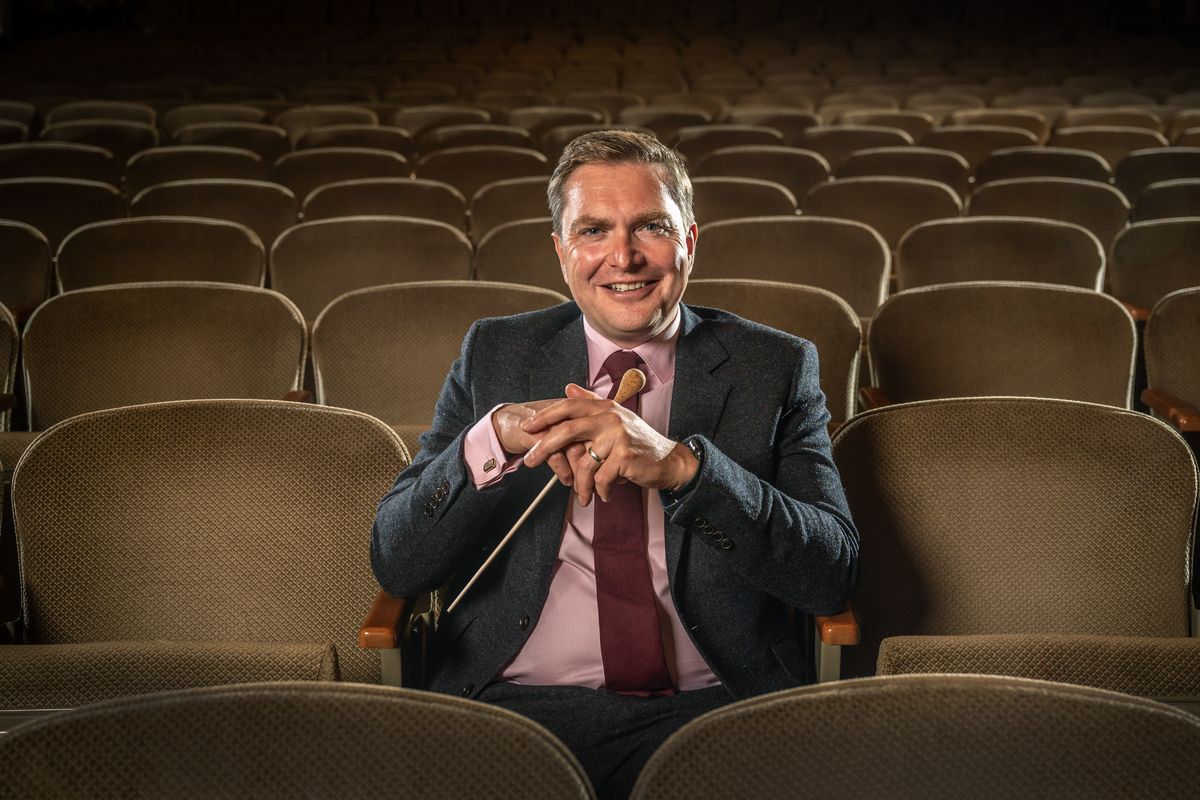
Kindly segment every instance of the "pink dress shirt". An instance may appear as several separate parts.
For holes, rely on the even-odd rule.
[[[602,501],[597,497],[585,508],[572,496],[565,518],[562,540],[546,604],[526,643],[500,675],[504,680],[529,685],[573,685],[599,689],[606,686],[601,655],[592,542],[594,526],[594,504]],[[658,490],[642,489],[648,532],[647,554],[658,605],[660,624],[669,671],[678,689],[685,691],[711,687],[720,683],[696,649],[681,622],[670,594],[665,555],[665,516]],[[655,338],[634,348],[647,364],[647,384],[640,396],[640,412],[643,419],[662,435],[667,433],[673,387],[675,354],[680,318],[678,312],[673,323]],[[490,420],[495,408],[469,431],[464,444],[464,459],[477,489],[489,486],[522,466],[519,458],[508,461]],[[599,371],[605,359],[618,348],[585,322],[590,389],[605,398],[613,382]]]

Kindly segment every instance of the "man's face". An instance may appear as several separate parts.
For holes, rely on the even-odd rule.
[[[680,208],[671,198],[654,166],[636,164],[587,164],[575,170],[566,183],[561,235],[553,235],[564,277],[573,297],[592,326],[612,342],[629,349],[660,333],[673,321],[693,264],[697,230],[694,224],[685,229]]]

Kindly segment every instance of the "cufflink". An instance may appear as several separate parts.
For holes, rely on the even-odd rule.
[[[497,462],[495,458],[489,458],[483,465],[483,472],[489,472],[495,469],[497,465]]]

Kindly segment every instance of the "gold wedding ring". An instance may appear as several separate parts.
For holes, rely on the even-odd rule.
[[[591,447],[588,447],[587,450],[588,455],[598,464],[601,465],[604,463],[604,459],[597,455]]]

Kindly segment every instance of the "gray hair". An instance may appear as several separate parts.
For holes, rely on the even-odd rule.
[[[643,164],[655,166],[669,195],[680,209],[685,227],[690,227],[694,222],[692,185],[680,156],[651,135],[627,130],[614,129],[584,133],[567,144],[550,179],[547,194],[554,231],[561,236],[565,185],[570,176],[579,167],[590,164]]]

